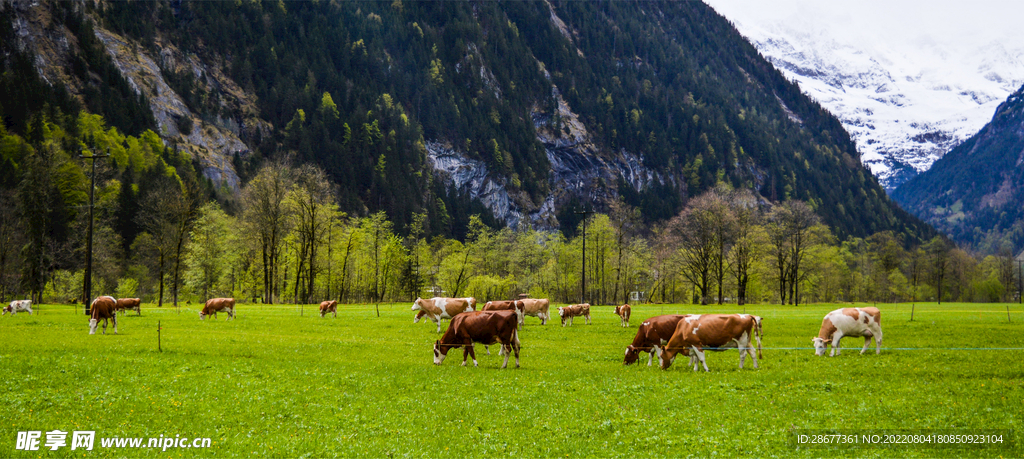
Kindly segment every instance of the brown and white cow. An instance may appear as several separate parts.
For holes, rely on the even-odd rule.
[[[8,306],[4,307],[0,315],[4,315],[10,312],[12,316],[19,312],[27,312],[31,315],[33,311],[31,307],[31,300],[15,300],[10,302]]]
[[[668,369],[677,354],[690,355],[690,362],[696,372],[699,364],[703,364],[705,371],[709,371],[704,354],[705,349],[715,351],[738,348],[740,353],[740,368],[742,369],[746,355],[749,353],[754,362],[754,369],[758,368],[758,360],[761,350],[761,317],[745,314],[705,314],[688,316],[679,321],[675,331],[667,344],[655,346],[662,369]],[[751,338],[756,338],[758,354],[754,354],[754,349],[751,345]]]
[[[584,316],[588,325],[590,324],[590,305],[586,303],[582,304],[577,304],[561,307],[558,308],[558,313],[561,319],[562,327],[566,325],[567,319],[571,327],[574,316]]]
[[[202,320],[207,316],[212,315],[215,320],[218,312],[225,312],[228,314],[228,318],[234,318],[235,298],[213,298],[208,300],[207,300],[200,314],[200,319]]]
[[[337,317],[337,300],[328,300],[320,303],[320,316],[323,318],[329,313],[333,314],[333,317]]]
[[[441,319],[450,319],[461,312],[475,311],[476,303],[475,298],[450,298],[437,297],[429,299],[416,298],[411,310],[415,311],[419,311],[414,319],[415,324],[424,316],[437,324],[437,332],[441,333]]]
[[[631,307],[627,304],[623,304],[625,305],[615,307],[614,313],[620,317],[620,322],[623,327],[628,328],[629,326],[629,321],[631,313]]]
[[[515,352],[516,368],[520,366],[519,362],[520,344],[517,328],[518,317],[513,310],[501,310],[497,311],[473,311],[459,314],[453,317],[447,329],[442,337],[433,344],[434,364],[440,365],[452,348],[464,347],[464,360],[462,364],[465,367],[467,358],[471,356],[475,367],[478,365],[473,346],[474,341],[486,345],[500,343],[505,358],[501,368],[506,368],[511,353]]]
[[[141,299],[137,298],[120,298],[116,300],[116,309],[119,311],[129,311],[134,310],[141,316]]]
[[[864,337],[865,341],[861,354],[867,351],[872,337],[874,337],[876,345],[876,354],[880,354],[880,348],[883,336],[880,324],[880,311],[874,307],[867,307],[863,308],[842,308],[829,312],[824,318],[818,336],[812,339],[815,349],[815,355],[823,356],[831,343],[832,349],[830,356],[841,354],[840,340],[845,336],[858,337]]]
[[[506,310],[515,310],[518,320],[519,330],[524,322],[524,315],[525,305],[520,301],[488,301],[481,310],[485,311]]]
[[[550,319],[549,309],[550,303],[548,299],[533,299],[528,298],[520,300],[523,304],[524,308],[524,315],[538,317],[541,321],[541,325],[545,325]]]
[[[110,296],[102,296],[94,299],[90,306],[91,318],[89,323],[90,327],[90,335],[94,334],[98,325],[99,320],[104,320],[103,327],[103,335],[105,333],[109,319],[113,321],[114,333],[117,334],[117,311],[116,300]]]
[[[677,325],[680,320],[690,315],[661,315],[646,319],[639,327],[636,335],[632,343],[626,348],[624,361],[624,365],[629,365],[637,361],[640,352],[649,352],[649,357],[648,366],[651,366],[655,353],[654,346],[667,344],[675,331]]]

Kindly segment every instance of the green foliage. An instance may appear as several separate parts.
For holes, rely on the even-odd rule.
[[[136,279],[126,277],[118,280],[118,283],[114,293],[115,298],[135,298],[139,287],[139,283]]]

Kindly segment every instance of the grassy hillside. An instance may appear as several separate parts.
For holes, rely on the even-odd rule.
[[[300,317],[300,306],[239,306],[237,320],[199,321],[195,310],[145,307],[142,316],[122,317],[118,335],[87,335],[87,319],[67,306],[42,305],[35,316],[20,314],[0,319],[0,379],[8,383],[0,398],[0,452],[7,457],[65,456],[70,452],[14,451],[15,432],[35,429],[95,430],[98,437],[211,437],[210,450],[99,449],[92,456],[298,457],[302,456],[389,457],[676,457],[694,455],[815,457],[839,455],[891,457],[1020,457],[1023,387],[1020,360],[1024,343],[1019,332],[1024,313],[1012,304],[1012,324],[1007,324],[1005,305],[918,304],[909,323],[910,305],[880,305],[885,336],[883,354],[859,355],[860,339],[847,339],[842,357],[818,358],[807,348],[825,313],[839,306],[826,304],[799,307],[753,305],[746,310],[764,317],[764,357],[759,370],[737,368],[737,352],[708,353],[709,373],[695,373],[678,364],[668,370],[620,364],[641,319],[666,312],[736,312],[736,306],[637,305],[631,329],[621,328],[610,307],[594,307],[592,325],[557,326],[529,318],[522,332],[522,368],[502,370],[496,351],[487,357],[477,345],[480,368],[460,367],[454,354],[439,367],[432,364],[430,346],[438,338],[433,325],[413,324],[408,304],[382,305],[379,319],[370,305],[342,305],[337,318],[318,318],[308,306]],[[965,434],[982,429],[1013,429],[1013,446],[955,448],[911,447],[836,450],[795,448],[791,440],[796,429],[956,429]],[[163,352],[157,352],[157,323],[161,323]],[[1014,348],[1018,350],[962,350],[956,348]]]

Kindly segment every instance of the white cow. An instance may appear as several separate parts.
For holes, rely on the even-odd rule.
[[[9,312],[12,316],[19,312],[28,312],[29,314],[33,314],[33,311],[31,307],[31,300],[16,300],[10,302],[9,306],[5,307],[1,315],[7,314]]]
[[[418,323],[421,318],[425,316],[437,324],[437,332],[440,333],[441,329],[441,319],[450,319],[461,312],[475,311],[476,307],[476,299],[472,297],[464,298],[450,298],[437,297],[429,299],[417,298],[414,303],[411,309],[413,311],[419,311],[414,318],[414,323]]]
[[[880,324],[880,311],[874,307],[867,307],[863,308],[845,308],[834,310],[827,314],[823,320],[818,336],[812,339],[815,349],[815,354],[822,357],[828,349],[829,344],[833,345],[830,357],[841,354],[840,340],[845,336],[858,337],[864,337],[865,341],[861,354],[867,351],[871,338],[875,337],[876,349],[876,354],[879,354],[883,335]]]

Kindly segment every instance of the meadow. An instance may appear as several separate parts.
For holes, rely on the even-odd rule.
[[[621,328],[611,307],[594,307],[591,326],[578,317],[572,327],[561,327],[553,307],[554,320],[543,327],[531,316],[521,332],[522,368],[501,370],[495,346],[489,356],[477,345],[479,368],[461,367],[461,351],[455,351],[440,367],[432,364],[431,344],[440,336],[432,322],[412,324],[411,302],[381,305],[378,318],[373,305],[339,305],[338,317],[320,318],[314,307],[239,305],[236,319],[199,320],[195,308],[143,307],[142,316],[121,316],[118,335],[88,335],[88,319],[71,306],[41,305],[35,314],[0,317],[0,456],[9,457],[514,457],[977,457],[1022,457],[1022,414],[1024,410],[1024,310],[1011,304],[1010,324],[1003,304],[916,304],[912,323],[910,304],[882,305],[883,354],[860,354],[861,338],[845,338],[843,355],[833,358],[815,357],[809,347],[824,314],[837,305],[748,305],[744,311],[764,317],[763,357],[760,370],[738,368],[737,352],[708,353],[709,373],[694,373],[681,358],[668,370],[641,365],[622,366],[623,353],[644,318],[665,313],[742,312],[739,306],[635,305],[630,329]],[[925,446],[805,448],[794,443],[800,429],[931,429],[969,433],[987,429],[1009,429],[1003,444],[988,447],[945,447]],[[96,430],[97,442],[93,451],[15,451],[17,431]],[[159,437],[211,437],[210,449],[152,449],[100,448],[99,437]],[[157,322],[162,328],[157,350]]]

